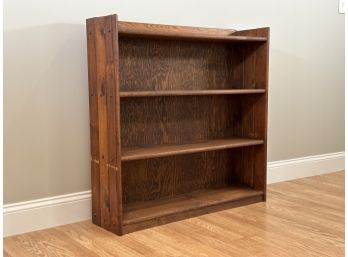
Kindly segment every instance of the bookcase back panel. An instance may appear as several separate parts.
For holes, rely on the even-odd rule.
[[[203,140],[245,136],[251,138],[257,138],[254,123],[254,106],[261,96],[255,95],[246,95],[242,97],[234,96],[193,96],[175,97],[176,96],[165,97],[129,98],[121,100],[121,139],[122,147],[134,147],[165,144],[180,144],[196,142]]]
[[[254,147],[249,147],[241,149],[233,149],[174,156],[149,159],[127,162],[122,163],[123,204],[156,200],[164,198],[171,198],[183,194],[192,192],[198,190],[210,189],[227,187],[229,185],[234,184],[245,185],[251,187],[253,186],[253,163],[250,158]]]
[[[141,38],[124,38],[119,37],[120,91],[172,90],[219,89],[246,88],[255,88],[257,49],[263,43],[234,44],[205,42],[196,42],[169,40],[160,40]]]

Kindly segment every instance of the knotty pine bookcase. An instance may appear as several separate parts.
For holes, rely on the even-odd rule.
[[[92,219],[94,223],[118,235],[198,215],[266,200],[267,113],[269,27],[241,31],[125,22],[118,21],[116,15],[87,19],[87,36],[90,112],[92,203]]]

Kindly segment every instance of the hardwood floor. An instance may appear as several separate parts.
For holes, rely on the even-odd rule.
[[[103,256],[107,257],[124,256],[227,256],[255,256],[259,257],[268,256],[280,257],[285,256],[293,257],[306,256],[344,256],[344,171],[329,174],[269,185],[267,202],[223,211],[136,232],[119,237],[108,232],[94,225],[89,221],[82,222],[5,238],[4,243],[4,256],[8,257],[45,256]]]

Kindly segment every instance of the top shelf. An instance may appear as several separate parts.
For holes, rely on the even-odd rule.
[[[141,23],[127,22],[120,22],[119,20],[118,25],[119,36],[124,37],[139,37],[144,38],[167,39],[171,39],[193,41],[202,41],[225,42],[267,42],[267,37],[251,36],[245,36],[237,35],[236,30],[197,28],[193,27],[177,26],[166,25],[152,24]]]

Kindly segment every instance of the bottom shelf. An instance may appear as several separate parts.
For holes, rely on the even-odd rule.
[[[123,222],[124,233],[126,233],[143,228],[178,220],[192,216],[196,216],[210,212],[262,201],[263,192],[245,187],[237,186],[231,186],[225,188],[219,189],[203,190],[181,195],[177,197],[169,199],[164,199],[142,203],[132,204],[127,205],[124,207]]]

